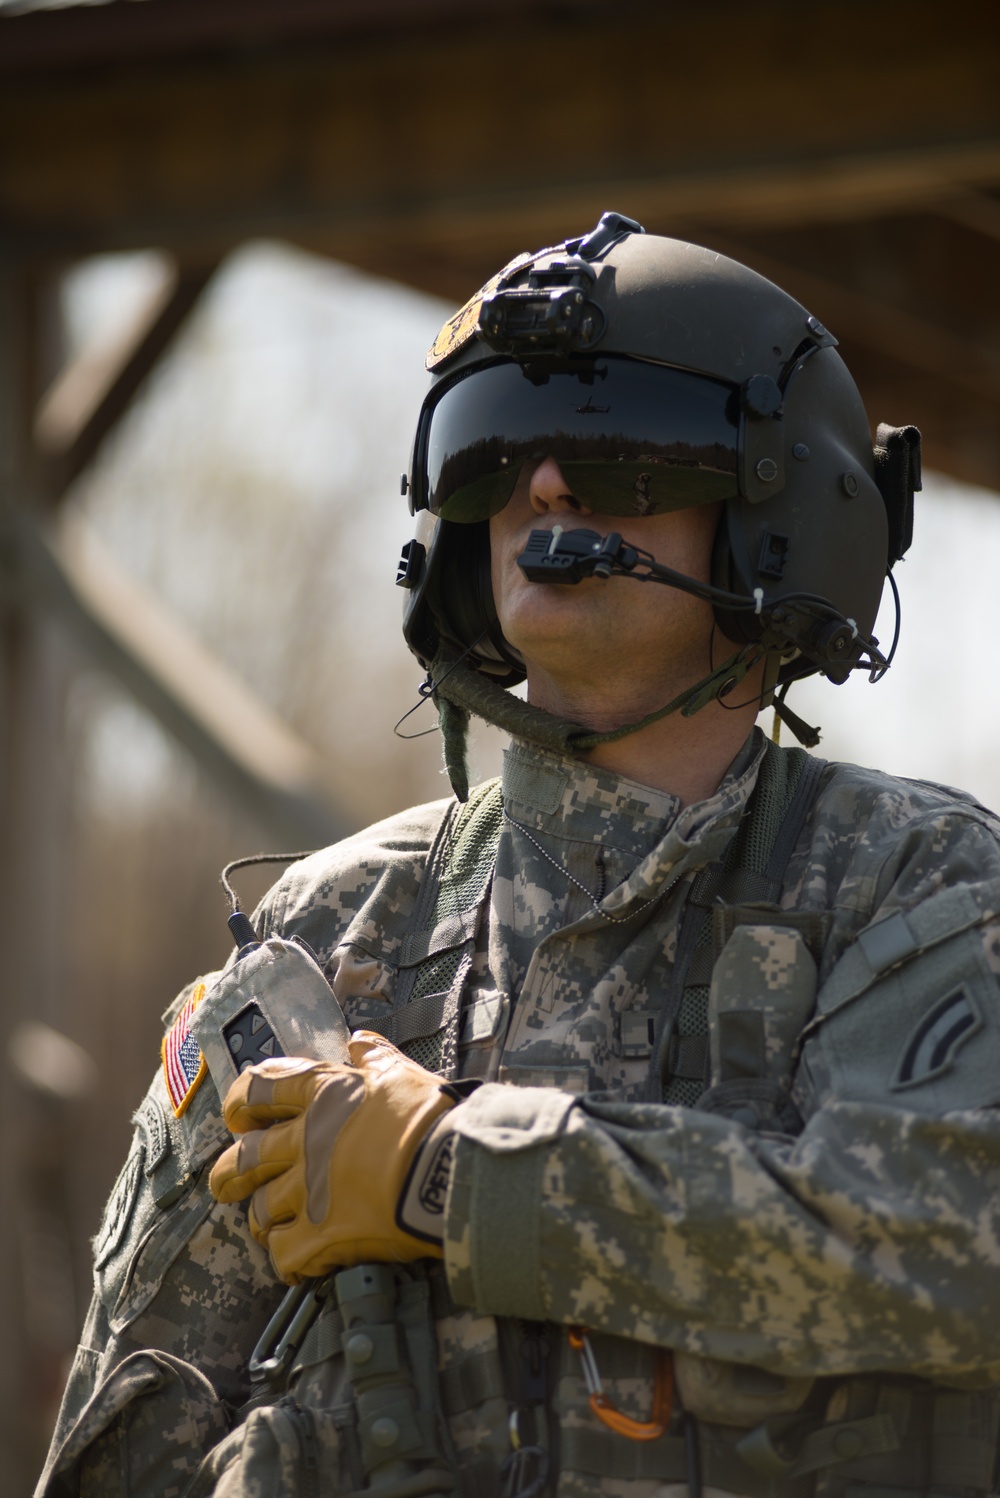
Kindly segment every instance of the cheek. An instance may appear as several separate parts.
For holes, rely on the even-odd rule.
[[[490,572],[494,604],[502,628],[509,615],[510,598],[517,587],[520,575],[513,561],[520,549],[515,546],[511,526],[505,522],[506,511],[491,520],[489,532],[490,554]]]
[[[509,588],[512,579],[516,583],[520,577],[514,564],[526,538],[525,527],[533,514],[522,477],[515,492],[505,507],[489,520],[489,536],[492,586],[497,608],[501,608],[505,589]]]
[[[723,508],[720,502],[711,505],[674,512],[651,520],[641,533],[629,537],[637,544],[651,551],[658,561],[676,568],[701,581],[710,582],[712,557],[716,532]]]
[[[498,517],[493,517],[489,523],[490,572],[494,598],[499,606],[501,596],[502,574],[502,560],[504,551],[502,531],[498,521]]]

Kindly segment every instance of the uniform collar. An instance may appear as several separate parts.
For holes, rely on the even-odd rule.
[[[765,746],[764,734],[754,728],[713,795],[681,809],[680,798],[586,763],[514,739],[505,753],[502,783],[505,810],[515,821],[554,838],[614,847],[630,858],[645,860],[667,841],[676,852],[700,838],[710,825],[734,826],[755,780]]]

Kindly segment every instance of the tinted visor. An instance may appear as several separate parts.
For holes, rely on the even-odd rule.
[[[430,412],[425,445],[428,507],[442,518],[466,524],[497,514],[510,499],[523,463],[555,458],[574,496],[589,509],[608,515],[645,516],[722,500],[736,493],[738,419],[735,392],[731,386],[679,369],[610,356],[567,367],[534,368],[510,362],[480,368],[445,389]]]

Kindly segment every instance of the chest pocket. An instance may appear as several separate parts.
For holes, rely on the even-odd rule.
[[[821,948],[830,927],[826,913],[785,913],[777,906],[788,864],[818,790],[825,763],[797,750],[786,752],[769,743],[760,767],[757,782],[724,862],[706,866],[693,881],[678,932],[676,954],[663,1011],[657,1022],[649,1093],[665,1102],[720,1111],[739,1105],[740,1091],[747,1093],[746,1123],[756,1113],[758,1127],[776,1127],[776,1119],[763,1117],[757,1104],[774,1091],[789,1066],[780,1056],[788,1050],[791,1025],[797,1031],[809,1016],[817,982],[813,954]],[[788,1026],[778,1021],[778,1009],[792,1004]]]
[[[801,931],[782,924],[753,923],[736,926],[713,967],[708,1002],[709,1087],[697,1105],[705,1111],[722,1112],[751,1129],[797,1134],[801,1124],[789,1100],[798,1040],[816,1005],[817,963]]]
[[[367,1023],[425,1068],[449,1078],[456,1073],[462,996],[473,961],[476,939],[490,887],[502,828],[502,795],[499,779],[480,786],[456,814],[446,817],[435,841],[420,888],[412,926],[402,941],[392,1012],[375,1016]],[[497,1016],[482,1014],[476,1023],[494,1022]]]

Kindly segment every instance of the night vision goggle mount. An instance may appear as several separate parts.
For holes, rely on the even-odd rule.
[[[674,587],[732,612],[751,612],[760,619],[762,648],[774,650],[799,650],[836,681],[843,681],[851,670],[868,669],[874,681],[887,667],[888,659],[879,651],[876,637],[862,635],[854,621],[845,617],[823,598],[803,593],[792,593],[765,601],[762,588],[749,595],[734,593],[697,580],[657,562],[651,553],[627,544],[616,531],[604,536],[581,527],[564,530],[557,524],[551,530],[533,529],[517,562],[529,582],[576,584],[588,578],[609,579],[613,574]]]
[[[479,330],[483,340],[499,352],[513,355],[534,352],[568,351],[583,352],[595,346],[606,329],[604,311],[586,295],[596,279],[594,267],[577,255],[569,255],[565,259],[552,262],[542,271],[531,271],[527,287],[499,289],[483,299],[479,319]]]
[[[606,330],[606,318],[602,308],[587,295],[598,277],[593,262],[625,234],[646,232],[637,221],[609,211],[589,235],[564,243],[565,256],[530,268],[527,286],[517,287],[501,284],[482,300],[478,325],[481,338],[498,352],[513,355],[547,352],[585,352],[596,346]]]

